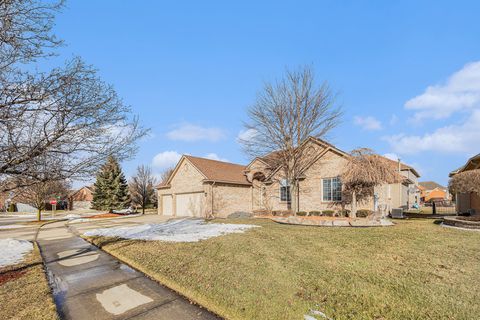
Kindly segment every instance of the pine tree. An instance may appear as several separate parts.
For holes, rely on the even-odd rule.
[[[126,208],[130,202],[128,191],[128,185],[125,177],[117,160],[112,156],[110,156],[97,174],[96,181],[94,185],[95,187],[92,204],[94,209],[101,210],[110,210]]]

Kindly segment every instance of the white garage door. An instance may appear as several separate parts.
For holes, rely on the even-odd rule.
[[[172,195],[163,195],[162,198],[162,214],[165,215],[173,215],[172,199]]]
[[[177,216],[190,216],[203,217],[204,205],[204,193],[203,192],[199,193],[177,194],[176,197],[176,212]]]

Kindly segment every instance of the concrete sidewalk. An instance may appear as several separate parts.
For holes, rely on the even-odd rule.
[[[215,315],[191,303],[183,297],[132,269],[118,260],[70,232],[62,221],[46,225],[41,228],[37,239],[46,265],[50,282],[53,288],[55,301],[59,312],[62,319],[197,319],[218,319]]]

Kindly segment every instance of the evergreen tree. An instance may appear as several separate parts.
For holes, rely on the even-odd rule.
[[[96,181],[94,185],[95,187],[92,204],[94,209],[101,210],[110,210],[126,208],[130,202],[128,191],[128,185],[125,177],[117,160],[112,156],[110,156],[97,174]]]

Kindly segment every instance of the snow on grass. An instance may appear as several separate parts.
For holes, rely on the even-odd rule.
[[[18,225],[13,224],[11,225],[4,225],[0,226],[0,230],[5,229],[11,229],[22,228],[27,227],[29,226],[23,225],[18,224]]]
[[[69,214],[65,216],[65,218],[70,220],[75,219],[81,218],[81,216],[77,214]]]
[[[107,228],[90,230],[84,233],[85,236],[95,236],[118,237],[126,239],[147,240],[155,240],[173,242],[194,242],[231,233],[241,233],[251,228],[259,227],[255,225],[241,224],[211,223],[207,223],[202,220],[196,220],[185,219],[181,220],[175,220],[157,224],[147,224],[129,227]]]
[[[33,246],[31,242],[24,240],[20,240],[10,238],[6,239],[0,239],[0,267],[17,264],[23,260],[24,255],[28,253],[33,250]]]

